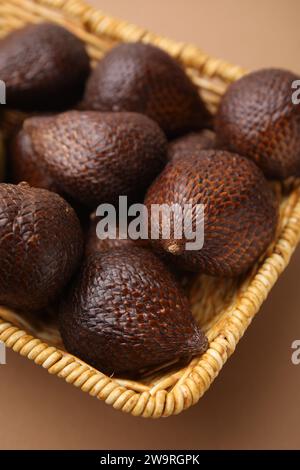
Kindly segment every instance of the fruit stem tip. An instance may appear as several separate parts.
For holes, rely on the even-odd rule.
[[[167,247],[167,251],[170,252],[170,253],[175,255],[180,253],[181,251],[181,249],[179,245],[175,243],[172,244]]]

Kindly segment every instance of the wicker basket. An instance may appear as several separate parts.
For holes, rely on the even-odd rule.
[[[233,351],[274,284],[287,265],[300,237],[300,184],[296,179],[281,184],[275,183],[280,199],[280,219],[276,238],[266,253],[247,276],[232,280],[220,280],[204,276],[197,278],[188,288],[194,314],[208,336],[209,348],[203,356],[194,359],[184,368],[178,364],[157,371],[137,382],[107,376],[64,351],[55,323],[50,317],[46,324],[29,317],[24,318],[4,308],[0,308],[0,338],[7,346],[75,386],[120,410],[136,416],[159,418],[177,414],[195,404],[209,387]],[[60,24],[71,30],[85,42],[92,61],[98,61],[107,50],[120,41],[141,41],[154,43],[164,49],[183,64],[210,109],[214,111],[227,85],[243,75],[245,71],[239,67],[230,65],[223,61],[211,58],[194,46],[176,42],[155,35],[136,26],[109,17],[78,0],[0,0],[0,37],[28,22],[52,21]],[[8,129],[12,122],[24,117],[18,113],[6,110],[4,129]]]

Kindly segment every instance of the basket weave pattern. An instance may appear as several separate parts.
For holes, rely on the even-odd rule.
[[[280,219],[276,238],[265,254],[246,277],[230,280],[217,280],[204,275],[197,278],[188,288],[194,314],[209,338],[209,348],[203,356],[193,359],[188,366],[182,368],[175,364],[167,369],[157,370],[138,382],[108,377],[62,349],[61,341],[56,328],[20,316],[5,308],[0,307],[0,340],[15,351],[75,386],[120,410],[138,416],[155,418],[177,414],[195,404],[210,386],[235,348],[276,281],[287,265],[300,239],[300,185],[297,179],[282,184],[275,183],[274,187],[280,198]],[[43,21],[53,21],[66,27],[83,40],[93,63],[100,59],[112,46],[121,41],[139,41],[150,42],[164,49],[183,64],[209,108],[214,112],[228,84],[242,76],[246,71],[241,68],[210,57],[194,46],[172,41],[166,38],[157,36],[134,25],[109,17],[78,0],[0,0],[0,37],[25,24]],[[16,120],[20,119],[20,113],[5,111],[4,131]]]

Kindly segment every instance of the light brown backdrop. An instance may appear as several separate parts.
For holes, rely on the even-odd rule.
[[[8,352],[8,364],[0,368],[0,449],[18,448],[121,449],[177,449],[283,448],[300,448],[299,424],[300,420],[300,367],[291,364],[291,342],[300,338],[299,286],[300,270],[300,250],[282,277],[219,377],[199,404],[179,416],[155,421],[139,419],[122,414],[55,378],[14,353]],[[296,0],[118,0],[89,0],[103,10],[179,40],[194,42],[209,53],[250,68],[275,65],[291,68],[300,73],[300,2]]]

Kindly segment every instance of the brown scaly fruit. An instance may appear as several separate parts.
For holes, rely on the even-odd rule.
[[[101,113],[93,111],[70,111],[54,116],[41,118],[36,117],[26,120],[23,127],[25,131],[30,137],[32,146],[42,163],[47,173],[65,194],[82,204],[93,207],[101,203],[115,203],[120,195],[126,195],[132,197],[145,190],[165,165],[167,144],[165,136],[157,124],[146,116],[135,113]]]
[[[287,177],[300,175],[300,106],[292,103],[292,83],[299,78],[293,73],[278,69],[265,69],[249,74],[230,85],[221,102],[216,119],[216,129],[218,144],[222,147],[250,158],[262,169],[266,176],[273,178],[283,179]]]
[[[37,311],[47,306],[58,297],[76,269],[82,253],[82,235],[79,222],[72,208],[58,195],[49,191],[30,187],[26,182],[16,185],[2,183],[0,187],[0,299],[0,304],[20,310]]]
[[[98,220],[94,212],[90,217],[90,222],[89,227],[87,231],[85,243],[85,250],[86,254],[91,254],[97,252],[102,252],[117,248],[137,246],[143,248],[151,248],[150,240],[146,239],[139,239],[135,240],[127,237],[125,233],[123,235],[123,239],[120,235],[121,231],[117,227],[116,234],[116,238],[111,237],[103,239],[97,236],[97,226]]]
[[[172,57],[162,50],[151,45],[138,42],[118,45],[109,52],[99,63],[88,80],[82,105],[83,109],[89,109],[103,111],[134,111],[147,115],[159,124],[168,136],[173,136],[204,127],[208,117],[208,113],[200,97],[196,88],[179,64]]]
[[[43,23],[27,26],[13,32],[0,41],[0,76],[6,85],[7,107],[28,110],[62,109],[75,103],[81,98],[85,83],[90,71],[89,59],[83,43],[70,32],[58,25],[50,23]]]
[[[275,197],[259,168],[247,158],[221,150],[203,150],[197,156],[169,163],[161,174],[149,188],[145,202],[150,212],[152,204],[178,204],[183,208],[184,204],[193,204],[193,219],[192,226],[195,230],[195,216],[196,204],[204,204],[204,245],[201,250],[190,251],[186,250],[186,238],[175,239],[174,234],[181,231],[180,218],[174,217],[171,224],[171,237],[167,239],[152,240],[153,246],[157,249],[163,249],[171,255],[176,263],[185,269],[220,276],[231,276],[240,274],[249,269],[267,247],[273,238],[275,233],[277,217],[277,207]],[[162,232],[161,223],[158,227],[160,235]]]
[[[125,249],[121,248],[88,257],[66,300],[62,304],[60,316],[60,329],[66,349],[99,370],[108,374],[122,374],[134,375],[139,373],[141,369],[146,369],[178,359],[185,359],[204,352],[207,347],[207,340],[193,319],[187,300],[173,277],[158,258],[150,251],[135,247],[129,247]]]
[[[169,143],[168,150],[168,161],[175,161],[179,159],[188,157],[195,154],[202,150],[211,149],[216,148],[216,137],[214,132],[208,129],[205,129],[199,132],[193,132],[186,135],[182,137],[175,139]]]

